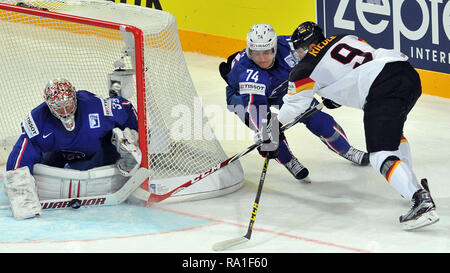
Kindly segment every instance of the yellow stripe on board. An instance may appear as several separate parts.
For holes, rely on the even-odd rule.
[[[115,40],[124,40],[119,30],[112,29],[66,21],[25,14],[8,11],[4,10],[0,10],[0,21],[4,21],[12,23],[27,25],[34,25],[48,29],[61,31],[83,35],[84,37],[95,36]],[[165,48],[172,51],[177,45],[176,39],[171,39],[171,37],[175,37],[172,29],[170,28],[157,34],[144,34],[143,40],[145,48]]]
[[[211,56],[214,56],[226,58],[233,53],[241,50],[245,49],[246,45],[246,41],[242,39],[238,39],[211,34],[191,30],[183,29],[179,29],[179,33],[180,39],[182,46],[183,51],[192,52],[196,52]]]
[[[416,69],[420,76],[422,85],[422,90],[424,94],[443,97],[450,98],[450,74],[438,72],[419,69]]]
[[[65,21],[30,15],[2,10],[0,10],[0,21],[5,21],[13,23],[26,24],[24,25],[30,24],[43,27],[50,29],[56,30],[60,30],[79,34],[90,35],[94,35],[110,39],[118,40],[122,40],[122,38],[119,31],[117,30],[81,24]]]

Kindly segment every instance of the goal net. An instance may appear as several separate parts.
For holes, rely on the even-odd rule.
[[[107,98],[111,86],[116,80],[122,83],[122,88],[137,109],[139,126],[139,144],[143,154],[142,166],[149,168],[152,173],[149,184],[142,187],[152,187],[158,194],[162,194],[210,169],[226,159],[227,157],[202,111],[201,104],[191,79],[184,57],[174,16],[164,11],[106,1],[20,1],[19,6],[16,1],[0,0],[0,79],[0,164],[5,164],[8,154],[21,132],[20,123],[29,112],[43,101],[43,90],[47,81],[59,77],[67,78],[78,90],[86,90]],[[200,195],[205,196],[217,195],[239,188],[243,182],[243,173],[239,161],[211,176],[210,180],[195,184],[173,197]]]

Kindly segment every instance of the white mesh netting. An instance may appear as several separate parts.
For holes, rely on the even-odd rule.
[[[176,177],[197,174],[205,171],[225,160],[226,156],[202,112],[181,48],[175,18],[168,12],[105,1],[20,1],[56,12],[135,26],[143,30],[146,111],[148,143],[148,160],[152,174],[151,179]],[[0,8],[0,59],[2,63],[0,67],[0,107],[1,111],[0,126],[0,162],[5,163],[8,152],[20,133],[20,123],[27,113],[42,102],[43,88],[48,80],[58,77],[68,78],[78,90],[83,89],[108,97],[108,76],[115,68],[113,63],[122,57],[126,44],[120,31],[107,28],[8,11]],[[124,57],[126,68],[133,68],[131,57]],[[13,4],[18,1],[1,0],[0,2]],[[130,100],[137,106],[135,94]]]

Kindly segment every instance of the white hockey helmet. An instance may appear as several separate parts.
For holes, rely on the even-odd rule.
[[[251,27],[250,31],[247,35],[247,42],[246,53],[250,59],[251,58],[250,51],[263,51],[273,49],[274,55],[276,54],[277,50],[277,35],[275,32],[273,27],[269,24],[256,24]]]
[[[44,99],[52,114],[59,119],[60,119],[64,126],[68,131],[72,131],[75,127],[75,114],[77,107],[76,90],[74,86],[67,80],[63,78],[58,78],[49,81],[46,85],[44,91]]]

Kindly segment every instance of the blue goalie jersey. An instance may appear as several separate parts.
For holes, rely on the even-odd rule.
[[[71,160],[73,156],[77,159],[88,159],[101,150],[104,143],[110,143],[111,133],[112,129],[116,127],[123,129],[127,127],[136,130],[138,126],[136,112],[130,101],[121,97],[105,98],[99,97],[85,90],[80,90],[76,92],[77,100],[77,109],[75,115],[75,127],[73,131],[66,130],[61,121],[52,114],[45,102],[33,109],[21,123],[22,133],[9,156],[6,167],[8,171],[26,166],[28,166],[32,174],[34,164],[42,162],[45,154],[49,152],[62,152],[67,160]]]

